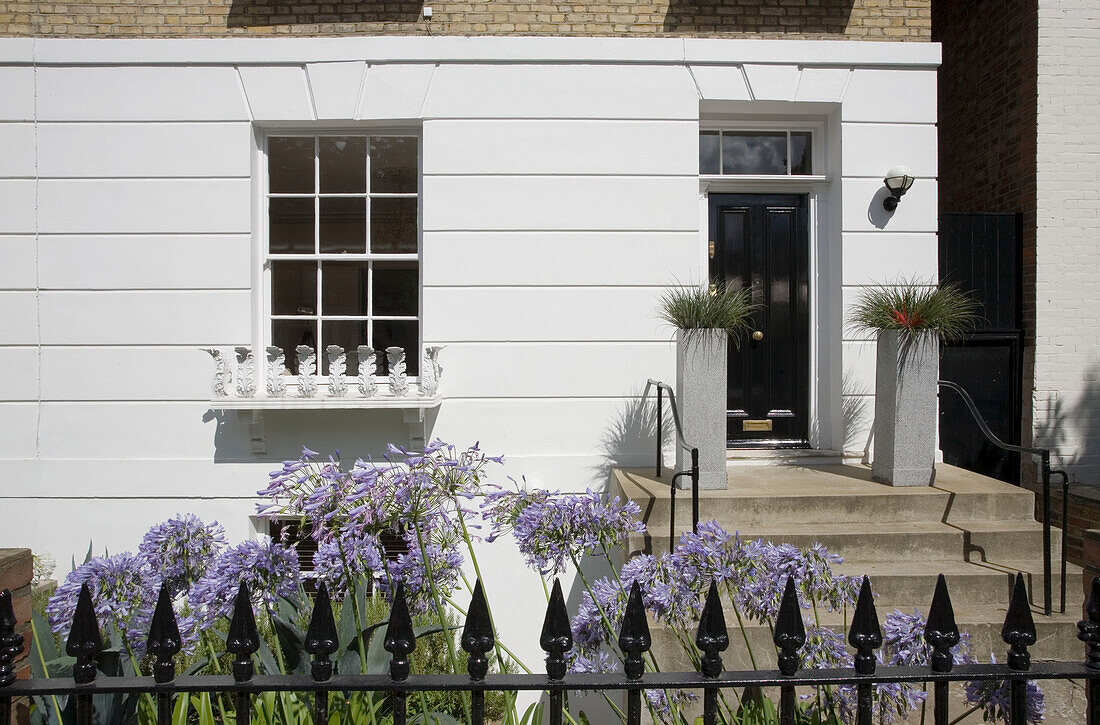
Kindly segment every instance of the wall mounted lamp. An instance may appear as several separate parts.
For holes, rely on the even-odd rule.
[[[883,201],[883,205],[886,210],[892,212],[896,209],[902,196],[909,190],[915,180],[911,171],[907,166],[899,165],[889,169],[883,182],[890,193]]]

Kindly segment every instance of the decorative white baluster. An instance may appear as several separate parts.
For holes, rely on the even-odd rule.
[[[223,353],[220,349],[210,348],[203,348],[203,350],[210,354],[214,360],[216,368],[212,380],[212,391],[215,398],[228,397],[231,387],[231,382],[232,374],[227,360]]]
[[[326,347],[329,369],[329,389],[330,395],[337,397],[341,397],[345,396],[348,390],[347,378],[345,374],[346,366],[346,355],[344,349],[336,345],[330,345]]]
[[[377,391],[377,386],[374,379],[376,368],[376,352],[372,347],[364,345],[357,346],[358,364],[358,380],[360,393],[365,397],[373,397]]]
[[[282,397],[286,394],[286,384],[284,376],[285,366],[285,355],[281,348],[272,346],[266,348],[267,360],[266,388],[268,396],[277,398]]]
[[[409,390],[408,382],[406,373],[405,352],[403,348],[395,346],[386,348],[389,370],[389,386],[391,394],[397,397],[402,397],[408,394]]]
[[[436,394],[442,373],[442,367],[438,361],[439,352],[443,349],[443,346],[429,346],[425,348],[424,362],[420,376],[420,394],[425,397],[430,397]]]
[[[238,396],[244,398],[252,398],[256,393],[255,376],[255,360],[251,348],[241,346],[234,348],[237,356],[236,379],[236,391]]]
[[[300,397],[311,398],[316,396],[318,389],[316,374],[316,365],[317,359],[313,348],[305,345],[300,345],[296,348],[298,363],[298,385]]]

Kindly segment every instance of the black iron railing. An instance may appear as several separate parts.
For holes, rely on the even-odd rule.
[[[1065,614],[1066,604],[1066,536],[1068,509],[1068,495],[1069,479],[1065,471],[1052,469],[1050,461],[1051,451],[1045,448],[1020,446],[1004,442],[990,429],[971,397],[962,387],[951,381],[939,380],[938,385],[958,393],[974,418],[982,432],[990,442],[1003,450],[1039,456],[1041,461],[1044,591],[1044,614],[1049,617],[1052,612],[1052,565],[1051,542],[1051,519],[1050,514],[1051,502],[1050,481],[1052,474],[1062,477],[1062,532],[1060,552],[1060,612]]]
[[[311,693],[313,723],[328,723],[330,693],[373,692],[388,695],[394,725],[407,723],[406,696],[433,690],[470,693],[469,725],[485,724],[484,694],[491,691],[547,691],[546,722],[562,725],[565,691],[626,691],[626,725],[640,725],[643,689],[703,690],[703,725],[714,725],[718,720],[718,695],[723,688],[780,687],[780,724],[794,725],[797,686],[856,685],[858,724],[872,725],[872,686],[885,683],[932,683],[934,724],[948,725],[948,683],[960,681],[1010,681],[1010,725],[1026,725],[1026,684],[1028,680],[1073,679],[1088,681],[1087,724],[1100,725],[1100,577],[1093,580],[1084,620],[1078,623],[1078,636],[1087,646],[1084,662],[1032,663],[1028,649],[1037,639],[1023,575],[1017,575],[1001,636],[1009,647],[1004,664],[954,665],[951,650],[961,639],[943,575],[939,577],[923,636],[931,651],[929,666],[878,667],[875,652],[884,643],[869,580],[864,578],[846,640],[855,651],[854,668],[802,670],[800,652],[807,640],[794,579],[788,577],[774,627],[777,662],[776,670],[724,671],[720,655],[731,642],[715,582],[710,583],[694,643],[699,651],[699,672],[647,672],[644,658],[652,641],[639,584],[632,584],[616,642],[623,666],[621,673],[575,674],[566,671],[573,638],[559,581],[554,583],[539,640],[546,655],[546,674],[487,674],[487,658],[496,640],[479,580],[475,588],[459,643],[467,653],[467,674],[411,675],[409,658],[417,643],[401,583],[397,586],[383,645],[390,654],[389,675],[336,673],[330,657],[337,651],[337,630],[326,589],[319,586],[304,647],[312,657],[310,675],[255,674],[253,661],[261,642],[247,586],[242,582],[235,602],[226,648],[234,656],[231,676],[176,676],[174,656],[181,651],[181,638],[167,589],[163,587],[151,622],[148,649],[153,658],[151,676],[99,677],[95,658],[103,646],[88,584],[80,592],[65,650],[75,659],[72,675],[16,680],[12,659],[23,650],[23,636],[16,633],[10,590],[0,591],[0,722],[10,722],[12,697],[61,695],[75,697],[76,725],[93,723],[93,696],[105,694],[148,695],[156,700],[157,723],[169,725],[175,697],[191,693],[229,693],[235,702],[237,725],[250,722],[252,697],[269,692]]]
[[[696,532],[699,520],[699,449],[689,446],[683,435],[678,408],[673,389],[666,383],[652,379],[648,379],[642,398],[644,402],[647,398],[651,387],[656,388],[656,456],[655,477],[661,479],[663,472],[663,393],[667,391],[675,429],[677,446],[690,453],[691,467],[687,470],[675,472],[670,480],[670,502],[669,521],[670,549],[676,548],[675,526],[675,510],[677,479],[689,475],[692,486],[692,533]]]

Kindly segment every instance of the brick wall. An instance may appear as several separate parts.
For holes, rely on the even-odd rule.
[[[447,35],[566,35],[587,36],[688,34],[692,35],[826,38],[927,41],[931,36],[931,0],[654,0],[647,2],[604,0],[595,3],[553,2],[546,0],[496,0],[492,2],[460,0],[372,3],[362,2],[313,2],[309,0],[88,0],[67,3],[62,0],[0,0],[0,35],[82,37],[268,35],[426,34]],[[434,8],[430,28],[420,16],[423,4]]]
[[[12,593],[14,615],[18,624],[16,631],[24,635],[24,650],[16,659],[15,664],[17,676],[21,678],[30,677],[28,654],[32,644],[30,624],[31,614],[31,583],[33,575],[33,559],[30,549],[7,548],[0,550],[0,589],[9,589]],[[12,725],[26,723],[28,719],[28,704],[23,697],[13,702]]]
[[[1096,167],[1100,159],[1100,29],[1100,0],[1040,0],[1038,11],[1037,261],[1035,279],[1035,316],[1036,332],[1033,413],[1036,444],[1052,448],[1055,467],[1063,467],[1078,481],[1100,484],[1100,304],[1100,189],[1096,182]]]
[[[1006,0],[996,4],[996,12],[983,11],[993,3],[938,2],[933,5],[933,40],[942,43],[943,62],[939,72],[939,206],[941,212],[1023,213],[1022,297],[1025,332],[1022,439],[1025,444],[1031,441],[1031,386],[1035,331],[1036,107],[1038,0]]]

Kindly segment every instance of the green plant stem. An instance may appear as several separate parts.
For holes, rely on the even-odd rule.
[[[965,712],[954,719],[950,721],[948,725],[955,725],[984,707],[980,704],[974,706],[970,709]]]
[[[467,547],[477,580],[481,581],[482,577],[480,567],[466,523],[460,506],[454,502],[463,537]],[[504,695],[506,706],[515,718],[516,714],[516,693],[512,691],[504,691]],[[499,642],[499,637],[494,636],[494,648],[500,670],[503,672],[505,668],[505,660]],[[485,598],[486,606],[493,632],[497,631],[488,595],[486,593]],[[469,589],[469,582],[463,572],[462,578]]]
[[[209,651],[212,666],[217,674],[221,674],[221,670],[217,654],[213,646],[205,632],[200,636]],[[227,722],[225,710],[221,700],[221,695],[219,692],[215,698],[220,715],[221,714],[223,722]]]
[[[756,662],[752,647],[749,641],[744,623],[732,591],[730,585],[726,583],[726,587],[738,624],[739,629],[742,635],[754,671],[759,669]]]
[[[442,600],[437,589],[428,559],[428,555],[425,547],[419,522],[414,521],[413,523],[426,577],[429,583],[433,601],[443,632],[447,647],[452,670],[456,674],[460,673],[457,657],[448,622],[443,609]],[[464,693],[461,698],[467,721],[471,720],[472,716],[468,698]]]
[[[35,647],[42,665],[43,672],[46,679],[50,678],[44,655],[41,648],[41,644],[38,633],[34,625],[34,621],[32,618],[31,626]],[[63,725],[63,721],[59,704],[55,695],[51,695],[50,698],[54,706],[58,721],[58,725]]]

